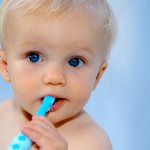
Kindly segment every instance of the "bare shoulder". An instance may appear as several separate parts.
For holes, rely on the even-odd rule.
[[[10,100],[5,100],[1,102],[0,103],[0,115],[3,111],[4,110],[10,105]]]
[[[77,131],[76,138],[79,138],[77,145],[78,145],[78,150],[84,150],[82,149],[91,150],[112,150],[112,146],[110,141],[104,130],[99,126],[90,118],[88,114],[84,112],[81,116],[78,122],[80,122],[79,128],[76,130],[80,131],[78,133]],[[73,149],[71,148],[70,148],[71,150]]]
[[[0,104],[0,117],[1,119],[4,115],[5,113],[5,116],[7,111],[8,113],[11,108],[12,110],[13,104],[13,103],[11,99],[9,99],[2,101]]]
[[[112,146],[109,138],[103,129],[99,126],[95,124],[92,125],[86,128],[84,132],[88,132],[87,133],[86,139],[85,137],[87,143],[89,143],[88,148],[91,146],[92,146],[91,149],[96,150],[112,150]]]
[[[8,100],[2,100],[4,101],[0,102],[0,110],[1,112],[4,108],[5,110],[5,107],[10,106],[11,102],[11,99],[6,99]]]

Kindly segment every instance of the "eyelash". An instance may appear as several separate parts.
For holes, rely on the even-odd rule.
[[[84,59],[79,56],[73,56],[75,57],[71,57],[68,61],[68,63],[67,61],[68,65],[74,68],[78,68],[82,67],[82,65],[83,65],[87,62],[85,62],[85,59]],[[79,64],[80,65],[74,66],[73,65],[73,64],[71,66],[71,60],[72,60],[75,59],[73,60],[78,62],[77,63],[79,63]],[[76,63],[77,62],[73,62],[74,63]],[[83,64],[81,64],[80,63],[81,63]]]
[[[78,68],[82,67],[82,65],[86,64],[86,61],[83,57],[79,56],[74,56],[70,58],[69,58],[67,62],[67,63],[69,66],[74,68]],[[28,52],[26,55],[27,60],[31,63],[34,64],[40,63],[44,61],[42,54],[38,53],[40,52],[34,51],[30,51],[32,52]],[[31,60],[30,55],[32,54],[37,55],[38,56],[38,60],[36,61],[35,62]],[[72,62],[71,63],[71,59],[73,61],[74,58],[74,62]],[[72,64],[74,63],[80,63],[78,64]],[[39,63],[39,61],[40,57],[41,59]],[[78,66],[73,66],[76,65]]]
[[[26,57],[29,62],[34,64],[42,62],[43,61],[43,57],[42,56],[39,52],[35,51],[32,51],[28,53],[27,52]],[[30,56],[32,53],[35,57],[36,54],[38,56],[38,60],[34,62],[34,61],[31,60]],[[39,61],[39,59],[41,59],[40,62]]]

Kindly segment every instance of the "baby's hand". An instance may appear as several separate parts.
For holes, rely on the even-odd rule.
[[[68,146],[66,141],[58,132],[55,128],[50,121],[48,121],[45,117],[39,116],[34,116],[32,120],[22,127],[22,132],[28,136],[35,144],[32,145],[31,150],[66,150],[69,148],[67,148]]]

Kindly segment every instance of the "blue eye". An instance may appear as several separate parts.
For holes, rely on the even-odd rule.
[[[34,63],[38,63],[43,61],[42,57],[37,53],[36,52],[33,52],[29,53],[27,57],[30,62]]]
[[[77,57],[73,57],[75,58],[71,58],[68,63],[70,66],[75,67],[80,67],[84,62],[84,61]]]

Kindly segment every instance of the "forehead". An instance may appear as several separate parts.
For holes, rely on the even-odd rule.
[[[91,47],[96,45],[96,43],[100,45],[100,41],[102,41],[103,34],[101,30],[101,25],[100,18],[97,12],[92,10],[90,10],[80,9],[78,12],[74,13],[65,13],[61,15],[54,17],[48,16],[43,13],[38,14],[40,13],[25,14],[20,10],[18,10],[10,14],[7,21],[12,23],[8,23],[7,28],[7,32],[9,35],[9,41],[14,44],[19,41],[14,38],[21,35],[19,38],[20,41],[23,40],[30,42],[30,39],[34,40],[36,40],[32,42],[47,42],[47,38],[48,37],[49,37],[49,41],[48,42],[51,42],[51,44],[61,44],[56,42],[60,41],[64,44],[67,44],[82,43],[83,45],[88,43]],[[92,40],[92,45],[90,45]],[[63,37],[65,36],[66,38]]]

